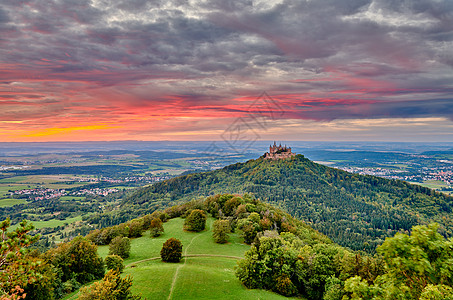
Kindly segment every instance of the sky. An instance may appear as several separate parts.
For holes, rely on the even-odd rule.
[[[0,0],[0,142],[146,140],[250,140],[403,141],[433,142],[438,141],[453,141],[453,1],[449,0],[281,0],[193,0],[148,1],[140,0]]]

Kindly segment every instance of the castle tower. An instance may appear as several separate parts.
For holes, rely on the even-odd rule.
[[[287,147],[287,145],[282,146],[281,143],[278,146],[274,140],[274,144],[269,146],[269,152],[264,153],[264,159],[279,159],[287,158],[297,155],[291,151],[291,147]]]

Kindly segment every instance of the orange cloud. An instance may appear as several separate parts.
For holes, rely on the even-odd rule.
[[[59,135],[65,135],[72,132],[77,131],[94,131],[98,130],[109,129],[118,127],[119,126],[103,125],[90,125],[86,126],[78,126],[74,127],[58,128],[49,128],[37,130],[24,134],[20,136],[26,138],[35,137],[41,137]]]

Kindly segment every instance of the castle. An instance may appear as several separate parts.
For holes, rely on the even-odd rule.
[[[275,159],[286,158],[291,157],[297,155],[291,151],[291,147],[282,146],[281,144],[277,146],[276,142],[274,140],[274,144],[269,146],[269,152],[264,153],[264,159]]]

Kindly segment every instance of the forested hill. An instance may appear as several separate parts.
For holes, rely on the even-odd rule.
[[[440,224],[440,232],[446,236],[452,236],[453,228],[451,213],[453,205],[453,198],[423,187],[396,180],[390,180],[377,177],[354,174],[315,163],[300,155],[292,158],[276,160],[265,160],[261,158],[231,165],[218,170],[201,173],[190,174],[165,181],[138,190],[123,203],[123,208],[144,214],[163,206],[185,201],[195,198],[220,193],[251,193],[262,200],[284,209],[292,215],[303,220],[338,243],[356,250],[363,250],[371,252],[388,236],[392,236],[398,231],[405,231],[418,224],[425,224],[433,220]]]

